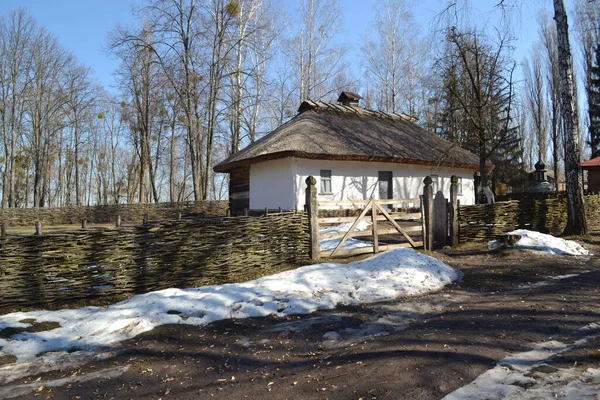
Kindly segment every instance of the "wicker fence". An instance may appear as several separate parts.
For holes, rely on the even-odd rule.
[[[32,226],[36,221],[40,221],[44,225],[58,225],[79,223],[84,219],[92,223],[113,223],[117,215],[121,215],[121,221],[125,223],[141,223],[144,215],[148,215],[150,220],[176,219],[180,212],[183,216],[203,214],[213,216],[225,216],[228,208],[228,201],[200,201],[196,202],[130,204],[124,205],[74,206],[55,208],[0,208],[0,223],[5,223],[9,226]]]
[[[529,199],[502,202],[486,205],[461,206],[459,210],[460,242],[477,241],[485,241],[494,239],[498,236],[516,229],[527,229],[554,234],[560,234],[565,227],[567,215],[566,204],[566,199],[543,199],[539,200]],[[600,229],[600,196],[596,195],[585,196],[586,213],[589,229]]]
[[[192,287],[209,284],[225,283],[258,275],[264,270],[279,264],[306,260],[308,256],[308,219],[304,213],[284,213],[260,217],[211,218],[153,223],[127,228],[82,230],[58,234],[35,236],[19,236],[0,239],[0,310],[5,311],[24,307],[41,306],[66,300],[87,299],[107,295],[128,295],[171,287]]]

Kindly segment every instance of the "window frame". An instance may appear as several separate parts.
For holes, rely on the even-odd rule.
[[[329,195],[333,194],[332,187],[332,170],[328,169],[321,169],[320,172],[320,179],[319,194],[324,195]],[[329,191],[325,190],[327,189],[327,183],[329,187]]]

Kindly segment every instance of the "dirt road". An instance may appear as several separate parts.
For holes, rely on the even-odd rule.
[[[306,316],[221,321],[202,328],[174,325],[161,327],[127,342],[110,358],[82,366],[33,376],[13,382],[0,389],[0,398],[42,398],[65,399],[113,398],[182,399],[214,398],[219,399],[438,399],[470,382],[510,353],[529,350],[533,344],[550,340],[575,343],[577,329],[600,320],[600,256],[582,257],[536,255],[515,249],[496,252],[475,248],[433,254],[439,259],[462,270],[466,275],[462,283],[423,297],[357,307],[345,307]],[[593,335],[587,343],[564,352],[548,361],[548,369],[566,366],[582,369],[600,367],[600,341]],[[586,246],[599,254],[600,247],[592,240]]]

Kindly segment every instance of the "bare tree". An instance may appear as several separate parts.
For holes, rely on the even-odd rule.
[[[269,97],[269,105],[270,123],[268,127],[271,130],[281,125],[288,119],[295,115],[297,104],[294,97],[295,89],[293,86],[293,72],[291,66],[285,64],[278,67],[270,84],[271,88],[271,93]]]
[[[112,40],[111,47],[121,59],[122,63],[119,73],[121,87],[126,100],[122,102],[121,110],[122,116],[129,124],[133,142],[139,160],[138,201],[143,202],[147,201],[147,186],[149,182],[152,199],[156,202],[159,201],[155,178],[156,166],[152,156],[152,150],[160,136],[161,131],[160,122],[155,119],[160,116],[160,105],[157,104],[161,85],[155,53],[150,46],[152,30],[146,26],[136,35],[124,30],[117,31]],[[137,36],[138,40],[131,40],[133,36]]]
[[[28,110],[31,134],[29,138],[33,165],[33,207],[44,207],[47,194],[50,162],[49,161],[52,141],[60,130],[64,128],[64,106],[66,102],[64,73],[73,62],[72,56],[64,50],[53,36],[41,29],[36,36],[32,49],[33,53],[32,60],[32,72],[35,77],[31,89],[31,97],[28,103]]]
[[[539,43],[535,43],[533,48],[530,59],[526,59],[524,65],[526,93],[526,106],[528,113],[531,129],[534,133],[536,138],[537,152],[537,159],[545,164],[546,159],[547,141],[547,125],[548,127],[546,104],[546,98],[540,48]]]
[[[587,141],[591,150],[591,157],[594,158],[600,155],[600,137],[598,134],[594,135],[593,122],[593,96],[592,71],[595,64],[595,53],[598,46],[600,46],[600,3],[596,0],[575,0],[575,25],[579,40],[579,45],[582,56],[583,78],[585,92],[587,99],[588,118],[586,122],[588,127]]]
[[[238,151],[242,146],[242,140],[246,137],[249,143],[253,143],[257,138],[259,126],[261,122],[261,114],[267,102],[264,92],[267,81],[267,74],[274,56],[273,48],[276,38],[274,19],[272,18],[274,5],[271,1],[255,0],[247,0],[240,3],[240,11],[236,19],[237,28],[234,32],[235,58],[231,66],[229,94],[230,92],[230,124],[231,128],[230,153]]]
[[[113,204],[119,204],[121,198],[126,196],[124,193],[126,189],[127,168],[129,153],[124,147],[123,142],[125,138],[127,121],[122,118],[120,104],[116,97],[105,95],[102,99],[97,117],[101,122],[101,128],[104,140],[102,146],[104,148],[105,158],[108,165],[110,186],[109,195],[111,198],[109,202]]]
[[[32,59],[30,49],[35,35],[39,28],[35,22],[23,9],[18,9],[0,21],[0,118],[4,158],[2,170],[2,207],[16,207],[15,191],[17,168],[23,164],[16,161],[18,157],[21,161],[25,156],[18,147],[18,132],[23,132],[26,109],[25,103],[32,84],[32,75],[28,73],[31,69]]]
[[[341,10],[337,0],[299,0],[299,4],[301,21],[298,25],[299,29],[290,29],[293,33],[286,52],[288,61],[295,66],[299,101],[310,100],[320,100],[332,93],[331,81],[343,67],[343,56],[345,52],[343,48],[334,46],[333,39],[340,32],[341,20]]]
[[[376,105],[378,109],[389,112],[405,112],[413,115],[416,114],[415,105],[419,74],[423,62],[424,48],[419,27],[414,20],[412,14],[408,11],[404,0],[387,0],[376,5],[376,17],[374,21],[374,27],[376,34],[374,38],[367,37],[364,44],[361,48],[364,55],[367,69],[374,82],[375,91],[381,98]]]
[[[90,79],[90,68],[74,65],[68,69],[66,76],[67,80],[65,105],[67,117],[72,131],[72,144],[74,153],[75,165],[75,197],[76,205],[82,205],[82,200],[80,167],[80,163],[82,139],[81,135],[84,121],[89,120],[93,113],[93,109],[97,92],[94,88]]]
[[[450,127],[449,138],[479,155],[479,171],[481,178],[481,191],[486,192],[488,187],[487,168],[488,161],[493,159],[497,167],[501,167],[503,174],[511,173],[509,167],[514,166],[520,156],[518,147],[520,140],[515,131],[513,110],[515,98],[513,82],[513,76],[516,63],[505,55],[507,41],[506,37],[500,37],[494,45],[484,35],[476,30],[463,33],[451,28],[447,38],[453,46],[453,51],[449,56],[451,60],[447,65],[448,69],[442,70],[443,79],[447,79],[445,108],[452,114],[454,122]],[[492,200],[488,192],[487,201]],[[457,116],[456,110],[461,111]]]
[[[583,188],[580,171],[580,155],[578,147],[578,119],[574,104],[575,100],[573,85],[573,69],[571,59],[567,14],[562,0],[554,0],[554,19],[556,24],[557,32],[559,75],[559,89],[564,130],[563,135],[567,200],[567,223],[563,234],[587,234],[587,224],[583,196]]]
[[[552,26],[552,22],[549,15],[544,13],[540,15],[539,21],[541,41],[544,48],[544,57],[546,73],[546,85],[548,89],[550,122],[551,128],[552,157],[553,171],[555,178],[555,190],[559,191],[559,168],[562,131],[562,122],[560,108],[559,79],[558,48],[556,34],[556,29]]]

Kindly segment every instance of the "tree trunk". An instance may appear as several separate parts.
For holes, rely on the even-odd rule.
[[[175,196],[176,198],[175,189],[175,158],[176,140],[175,123],[176,125],[175,117],[173,117],[173,121],[171,121],[171,134],[170,149],[169,172],[169,202],[175,202]]]
[[[583,188],[580,171],[580,155],[577,143],[579,137],[578,130],[577,116],[574,111],[573,78],[570,46],[568,32],[568,22],[563,0],[554,0],[555,18],[557,31],[559,71],[560,75],[559,88],[561,99],[561,107],[564,128],[563,135],[567,200],[567,223],[563,234],[587,234],[587,222],[585,216],[583,193]]]

